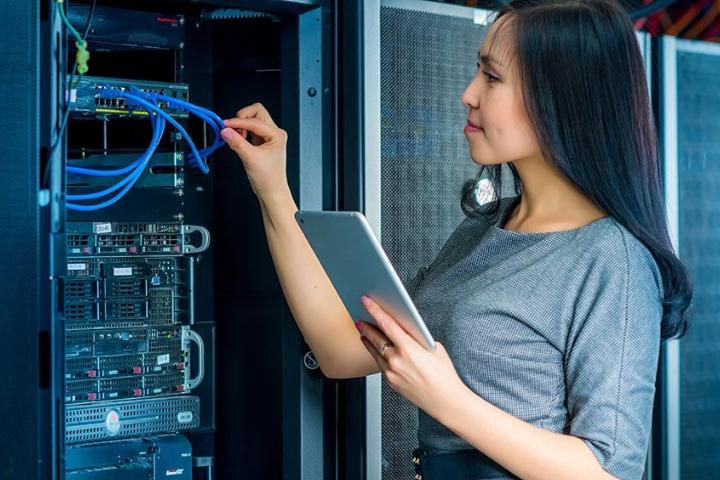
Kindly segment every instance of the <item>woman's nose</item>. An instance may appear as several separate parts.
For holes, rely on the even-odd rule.
[[[477,109],[479,104],[478,99],[478,95],[474,92],[473,85],[472,81],[466,88],[461,97],[461,101],[465,106],[473,109]]]

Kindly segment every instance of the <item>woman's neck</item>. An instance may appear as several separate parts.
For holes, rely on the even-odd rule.
[[[577,228],[588,224],[608,214],[598,206],[561,172],[547,162],[541,157],[532,157],[513,162],[523,186],[522,194],[519,202],[515,209],[508,218],[505,228],[520,231],[550,231]]]

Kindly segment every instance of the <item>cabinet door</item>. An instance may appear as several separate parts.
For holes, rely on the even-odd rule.
[[[714,79],[720,71],[720,45],[665,36],[662,41],[663,119],[662,128],[664,144],[666,198],[671,236],[680,259],[687,265],[694,285],[694,295],[687,335],[679,341],[668,341],[664,348],[662,360],[663,427],[662,444],[662,478],[671,479],[711,478],[720,468],[720,459],[717,455],[717,445],[720,438],[720,376],[717,372],[717,365],[720,360],[720,329],[716,314],[720,301],[718,290],[720,279],[720,230],[717,213],[720,196],[720,123],[718,117],[720,98]]]
[[[48,269],[49,211],[47,192],[40,196],[41,166],[47,163],[53,104],[42,93],[49,89],[52,81],[40,64],[41,41],[44,50],[50,51],[50,26],[54,17],[52,8],[41,10],[41,2],[10,2],[3,6],[4,31],[13,40],[3,45],[0,57],[1,83],[0,142],[3,146],[3,154],[0,158],[0,227],[5,255],[0,270],[0,346],[4,359],[3,387],[0,391],[0,406],[4,415],[3,434],[0,438],[0,478],[54,479],[53,465],[57,460],[54,441],[56,431],[52,391],[51,352],[52,338],[49,301],[50,286]]]
[[[364,63],[365,211],[389,258],[406,284],[412,280],[419,269],[430,264],[452,231],[465,218],[459,203],[463,184],[477,175],[479,168],[470,157],[463,131],[468,109],[462,104],[461,95],[475,74],[477,54],[487,27],[490,11],[454,5],[410,0],[365,1]],[[368,465],[367,478],[412,478],[415,472],[411,459],[413,449],[417,447],[418,412],[416,407],[395,392],[378,375],[367,379]]]

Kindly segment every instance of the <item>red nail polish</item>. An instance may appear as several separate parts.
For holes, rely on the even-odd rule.
[[[354,321],[355,327],[356,325],[357,330],[361,332],[362,331],[361,322],[359,321],[355,322]]]

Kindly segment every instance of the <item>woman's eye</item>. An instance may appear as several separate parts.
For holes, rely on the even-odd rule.
[[[489,83],[493,83],[499,80],[499,78],[483,70],[482,73],[486,76],[487,80]]]
[[[481,69],[481,65],[480,62],[476,62],[476,64],[477,70],[481,70],[481,71],[484,76],[485,74],[486,80],[487,78],[488,83],[493,83],[499,80],[499,78],[491,74],[486,71]]]

